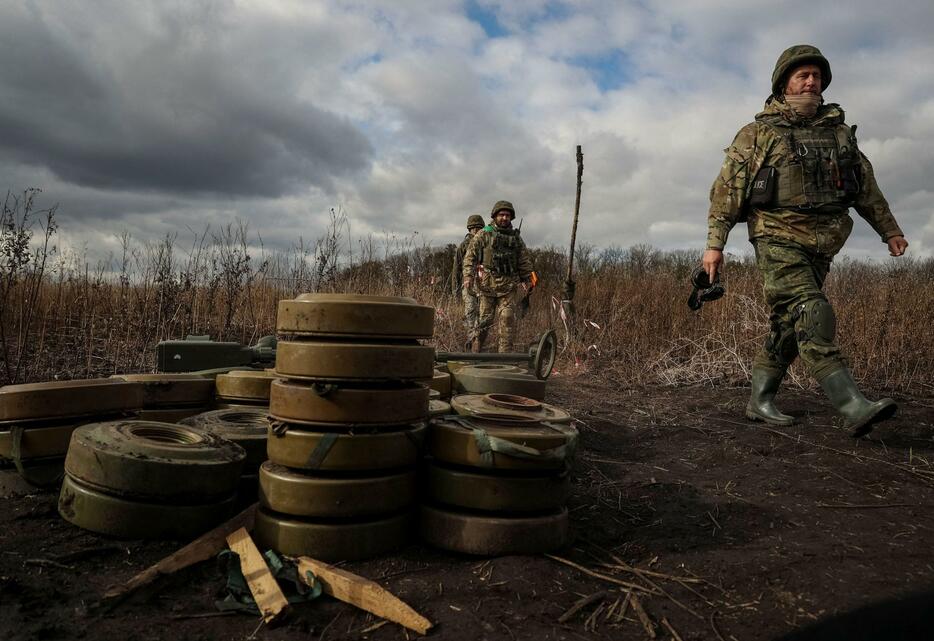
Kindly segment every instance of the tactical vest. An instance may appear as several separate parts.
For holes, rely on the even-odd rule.
[[[753,181],[749,203],[762,209],[785,208],[801,210],[838,207],[845,210],[854,202],[861,188],[860,167],[854,129],[842,124],[833,126],[796,128],[781,126],[764,121],[781,139],[782,152],[771,165],[762,167]]]
[[[484,244],[481,260],[484,268],[497,276],[509,276],[518,273],[519,234],[517,230],[501,231],[495,228],[490,232],[491,240]]]

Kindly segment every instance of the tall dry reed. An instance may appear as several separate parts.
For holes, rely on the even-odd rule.
[[[411,237],[351,239],[347,218],[339,211],[332,211],[329,225],[311,243],[300,240],[287,251],[269,251],[240,223],[186,237],[168,236],[157,242],[138,242],[124,233],[118,254],[93,263],[85,255],[55,251],[55,209],[37,210],[34,189],[19,196],[7,195],[0,228],[0,383],[103,376],[121,372],[153,370],[157,341],[198,334],[247,343],[274,332],[277,301],[305,292],[319,291],[408,296],[437,308],[435,344],[441,350],[458,351],[463,342],[460,304],[449,288],[454,244],[439,249],[417,245]],[[597,372],[613,387],[653,384],[743,384],[748,378],[751,360],[765,337],[768,315],[756,270],[749,260],[731,260],[725,273],[726,296],[695,313],[686,308],[689,275],[700,255],[695,252],[661,252],[645,245],[628,248],[579,248],[574,318],[561,314],[560,295],[566,267],[566,254],[553,248],[531,250],[541,283],[532,296],[531,312],[519,323],[519,343],[528,343],[549,327],[556,329],[562,342],[558,373]],[[934,334],[927,329],[934,314],[934,261],[906,258],[876,264],[843,259],[835,263],[825,288],[839,316],[838,336],[857,377],[873,386],[926,395],[934,392]],[[790,378],[799,385],[813,384],[797,365]]]

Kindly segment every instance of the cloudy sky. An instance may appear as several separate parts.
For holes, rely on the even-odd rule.
[[[43,188],[43,204],[59,203],[63,240],[104,250],[125,230],[140,240],[243,220],[271,247],[319,237],[332,207],[341,207],[350,219],[354,236],[418,233],[436,246],[460,238],[467,214],[488,212],[495,199],[512,199],[524,221],[523,235],[531,245],[566,244],[574,205],[576,144],[585,150],[585,177],[579,239],[598,246],[648,243],[661,248],[703,248],[708,190],[733,134],[763,106],[774,61],[786,46],[806,42],[819,46],[832,63],[834,80],[824,97],[845,108],[915,255],[934,255],[934,38],[934,2],[855,0],[844,5],[795,0],[780,3],[748,0],[584,0],[564,2],[537,0],[235,1],[13,0],[0,3],[0,170],[4,189]],[[884,245],[860,219],[846,251],[854,256],[884,256]],[[727,249],[745,250],[745,229],[735,229]]]

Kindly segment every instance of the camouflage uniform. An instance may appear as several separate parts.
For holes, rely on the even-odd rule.
[[[490,223],[474,236],[464,257],[462,274],[466,278],[477,272],[476,285],[480,298],[478,339],[480,349],[494,321],[498,316],[498,348],[500,352],[511,352],[515,330],[515,313],[517,289],[520,282],[528,283],[532,272],[532,266],[529,254],[518,230],[511,227],[502,228]],[[507,201],[498,201],[490,214],[505,209],[515,215],[513,206]]]
[[[475,234],[468,232],[455,251],[453,268],[451,276],[452,293],[462,298],[464,306],[464,324],[469,344],[477,337],[479,322],[479,300],[475,283],[470,287],[462,287],[463,263],[464,257]],[[483,218],[478,215],[473,215],[468,218],[467,223],[468,230],[475,228],[482,228],[484,224]]]
[[[803,336],[794,344],[795,322],[811,300],[827,300],[821,290],[832,260],[843,246],[853,227],[846,198],[813,209],[749,205],[754,179],[765,166],[787,166],[794,153],[789,146],[789,136],[808,128],[842,128],[849,134],[851,130],[845,125],[843,111],[835,104],[821,106],[815,117],[804,123],[785,103],[771,100],[753,123],[742,128],[726,152],[726,158],[711,189],[707,248],[722,249],[731,228],[745,216],[750,240],[755,247],[757,266],[763,275],[765,298],[771,309],[771,332],[765,348],[756,359],[759,364],[784,368],[799,354],[817,379],[843,366],[839,349],[833,341],[821,341]],[[862,184],[851,204],[883,239],[902,234],[875,180],[872,166],[864,155],[856,149]]]
[[[777,65],[773,78],[773,93],[760,113],[736,135],[710,191],[707,249],[722,250],[732,226],[745,219],[749,238],[755,249],[757,266],[763,277],[765,299],[770,308],[770,333],[754,364],[754,396],[756,372],[764,372],[776,389],[789,364],[799,355],[818,382],[846,366],[834,338],[836,321],[829,301],[821,290],[834,256],[841,250],[853,226],[848,210],[853,207],[884,240],[903,234],[877,184],[870,161],[856,148],[855,129],[844,124],[844,111],[836,104],[820,105],[814,117],[803,118],[781,99],[787,75],[803,64],[817,64],[829,85],[830,66],[816,48],[801,44],[784,52]]]

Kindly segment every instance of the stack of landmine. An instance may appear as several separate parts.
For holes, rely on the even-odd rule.
[[[420,381],[429,386],[429,415],[431,418],[450,414],[452,411],[449,401],[452,394],[452,379],[451,375],[447,370],[446,363],[436,368],[433,373],[433,377],[429,380]]]
[[[207,377],[197,373],[127,374],[112,377],[141,383],[144,388],[143,410],[138,417],[143,420],[177,423],[212,433],[240,445],[248,453],[243,468],[238,494],[240,503],[255,501],[259,467],[266,458],[267,415],[269,398],[269,387],[275,375],[269,371],[245,369],[213,374]]]
[[[454,390],[460,394],[510,394],[538,400],[544,400],[546,391],[546,380],[529,373],[527,369],[514,365],[491,363],[459,361],[450,361],[448,367],[452,376]]]
[[[454,396],[451,403],[458,415],[432,419],[429,427],[428,450],[431,456],[425,481],[426,499],[420,514],[420,534],[426,542],[446,550],[479,555],[544,552],[562,547],[568,541],[568,514],[565,505],[569,489],[569,467],[573,457],[578,435],[567,412],[533,399],[505,394]]]
[[[120,380],[96,379],[11,385],[0,387],[0,460],[12,462],[23,477],[35,485],[57,484],[61,477],[64,459],[72,434],[77,427],[86,423],[135,416],[143,405],[143,389],[140,384]]]
[[[268,429],[267,408],[248,406],[214,410],[191,416],[180,421],[180,424],[210,433],[233,442],[243,448],[246,454],[238,491],[238,501],[241,505],[256,502],[259,469],[263,462],[267,460],[266,446]]]
[[[123,374],[110,376],[111,378],[137,383],[142,386],[142,410],[138,413],[141,420],[175,423],[187,417],[207,411],[213,406],[214,381],[195,374],[169,373],[158,373],[154,374]]]
[[[293,300],[280,301],[277,320],[278,341],[275,380],[271,386],[268,460],[260,469],[260,507],[256,516],[254,535],[259,544],[292,555],[311,555],[324,561],[363,559],[396,548],[409,539],[416,496],[416,469],[425,432],[430,390],[415,381],[433,378],[434,349],[417,342],[433,334],[434,309],[406,298],[334,294],[304,294]]]
[[[276,377],[274,372],[266,370],[254,370],[236,370],[217,375],[214,382],[216,387],[216,409],[223,409],[268,408],[270,395],[270,385]]]
[[[78,527],[117,537],[161,539],[192,538],[227,518],[235,503],[237,486],[245,455],[243,448],[217,436],[184,426],[161,422],[136,420],[120,420],[83,425],[73,432],[65,461],[65,475],[57,508],[61,516]]]

